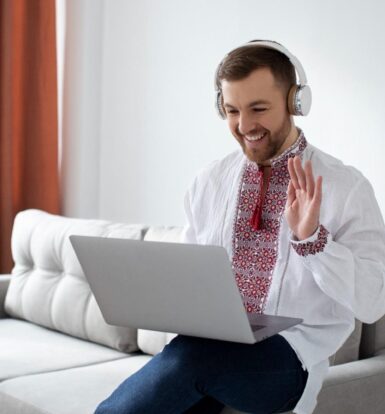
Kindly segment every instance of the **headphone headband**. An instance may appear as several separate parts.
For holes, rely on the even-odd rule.
[[[298,76],[299,84],[303,86],[307,84],[307,78],[303,67],[299,60],[290,52],[284,46],[277,42],[268,40],[255,40],[247,43],[240,47],[248,46],[253,47],[260,46],[276,50],[287,56],[295,68]]]

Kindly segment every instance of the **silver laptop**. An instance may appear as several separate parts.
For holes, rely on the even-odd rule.
[[[224,248],[216,246],[144,241],[88,236],[78,236],[72,235],[70,239],[89,284],[106,322],[113,325],[146,329],[250,344],[260,341],[292,326],[301,323],[303,319],[267,315],[247,314],[233,274],[228,255]]]

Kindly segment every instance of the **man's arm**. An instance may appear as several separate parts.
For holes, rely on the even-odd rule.
[[[182,242],[185,243],[197,244],[197,242],[193,223],[193,219],[191,209],[191,188],[186,194],[184,200],[184,206],[187,222],[183,230],[182,237]]]
[[[319,209],[313,207],[313,213],[309,214],[310,208],[309,195],[304,195],[310,184],[306,181],[313,176],[306,173],[306,169],[298,172],[298,160],[292,160],[289,169],[292,178],[294,190],[288,200],[285,212],[289,225],[293,233],[292,245],[297,254],[302,258],[304,264],[312,273],[320,288],[337,302],[351,310],[355,317],[364,322],[371,323],[375,321],[385,313],[385,229],[381,214],[372,189],[367,180],[363,178],[351,190],[345,202],[344,210],[336,213],[341,217],[342,226],[332,236],[327,229],[320,223],[315,233],[304,239],[296,232],[298,228],[307,229],[311,232],[311,228],[314,224],[319,222]],[[290,211],[294,198],[298,204],[296,212]],[[295,198],[297,192],[301,192],[301,197]],[[307,196],[307,204],[303,202]],[[298,179],[298,173],[303,177]],[[302,215],[298,213],[301,208]]]

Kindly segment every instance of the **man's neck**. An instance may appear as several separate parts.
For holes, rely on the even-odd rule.
[[[289,148],[296,142],[299,136],[299,132],[294,123],[293,124],[292,122],[290,131],[285,141],[278,152],[277,153],[274,157],[274,158],[278,157]]]

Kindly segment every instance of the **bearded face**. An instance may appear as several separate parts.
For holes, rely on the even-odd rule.
[[[270,159],[274,158],[282,153],[294,143],[298,135],[287,108],[287,98],[282,86],[277,84],[272,73],[269,68],[261,68],[254,71],[246,78],[235,81],[222,81],[223,104],[231,133],[240,144],[245,154],[250,160],[262,165],[268,165]]]

